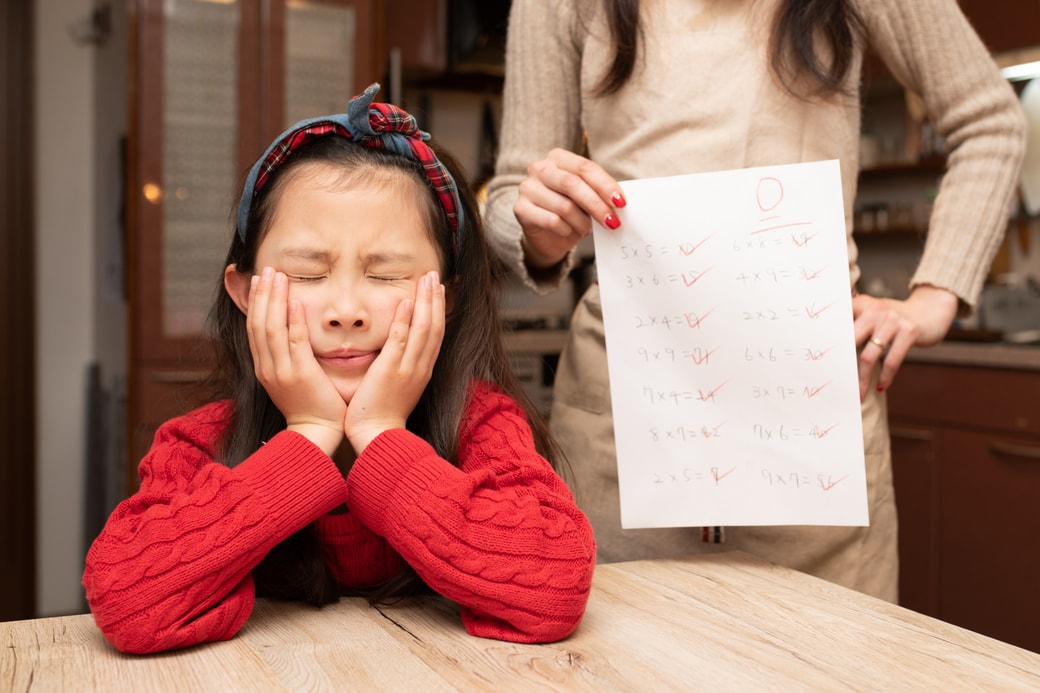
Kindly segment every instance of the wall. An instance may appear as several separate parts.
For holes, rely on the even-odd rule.
[[[36,44],[36,163],[37,399],[37,614],[43,617],[84,611],[80,580],[83,568],[87,429],[87,375],[91,364],[101,364],[104,379],[113,379],[115,369],[125,369],[122,299],[103,292],[98,263],[111,265],[112,222],[118,223],[118,155],[113,153],[113,137],[125,121],[125,86],[120,66],[126,64],[125,37],[97,47],[73,36],[98,3],[91,0],[35,0]],[[113,3],[112,27],[122,32],[122,2]],[[104,251],[100,226],[106,226],[109,248]]]

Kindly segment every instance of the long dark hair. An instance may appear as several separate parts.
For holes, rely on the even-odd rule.
[[[282,191],[302,165],[319,163],[342,172],[339,183],[348,186],[355,183],[416,186],[428,231],[445,265],[442,281],[453,285],[454,303],[446,322],[444,340],[429,383],[408,420],[407,429],[428,441],[441,457],[455,463],[463,414],[473,381],[491,382],[520,403],[528,415],[537,449],[555,468],[563,458],[548,431],[547,424],[527,397],[513,371],[504,348],[498,309],[498,289],[506,269],[490,248],[474,197],[455,159],[429,143],[458,184],[465,222],[455,251],[450,223],[418,162],[398,154],[361,146],[339,136],[324,136],[302,145],[278,168],[253,201],[244,241],[235,233],[224,265],[235,264],[239,273],[254,274],[256,252],[267,231]],[[245,326],[245,317],[225,290],[222,278],[208,325],[216,346],[217,364],[210,381],[212,395],[232,402],[232,418],[217,453],[221,463],[233,467],[253,453],[262,443],[286,427],[285,420],[255,376]],[[335,601],[340,593],[310,526],[288,538],[269,553],[252,573],[259,593],[272,597],[303,600],[318,605]],[[376,602],[424,588],[417,575],[410,569],[365,594]]]
[[[801,98],[815,93],[829,94],[843,91],[844,82],[853,64],[854,40],[862,29],[862,20],[850,0],[784,0],[775,19],[770,41],[771,68],[787,90]],[[615,94],[626,84],[634,72],[642,30],[639,14],[639,0],[603,0],[613,47],[613,59],[596,90],[601,95]],[[807,93],[795,88],[795,84],[801,77],[808,77],[811,85]],[[819,37],[831,58],[826,63],[822,61],[816,43]]]

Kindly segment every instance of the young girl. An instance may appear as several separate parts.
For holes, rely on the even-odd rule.
[[[258,596],[329,603],[342,594],[367,594],[373,602],[428,587],[459,604],[464,625],[473,635],[522,642],[554,641],[570,635],[584,614],[596,552],[589,524],[549,462],[557,455],[543,424],[533,415],[502,351],[493,279],[499,273],[470,193],[449,158],[431,148],[411,116],[388,104],[372,103],[378,84],[351,100],[348,113],[303,121],[282,134],[256,164],[245,183],[222,286],[212,314],[218,353],[219,400],[163,425],[140,466],[141,489],[117,508],[88,552],[83,583],[93,616],[107,639],[122,652],[150,653],[230,638],[244,625]]]

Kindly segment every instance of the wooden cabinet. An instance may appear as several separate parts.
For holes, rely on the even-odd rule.
[[[219,283],[232,228],[232,211],[247,169],[276,135],[302,117],[345,110],[349,98],[382,75],[381,0],[311,0],[307,2],[234,0],[141,0],[130,4],[130,130],[127,149],[128,173],[127,213],[131,323],[128,418],[130,490],[137,488],[136,467],[159,424],[196,404],[195,389],[212,362],[205,335],[206,316]]]
[[[900,522],[901,604],[927,614],[1034,651],[1040,651],[1040,599],[1036,592],[1040,579],[1040,551],[1035,538],[1040,534],[1040,372],[929,364],[906,363],[889,394],[895,488]]]

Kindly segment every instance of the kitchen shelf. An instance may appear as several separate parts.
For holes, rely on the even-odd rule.
[[[946,159],[942,157],[932,157],[917,161],[899,162],[893,162],[861,169],[859,174],[860,180],[882,178],[886,177],[928,174],[943,174],[946,169]]]

